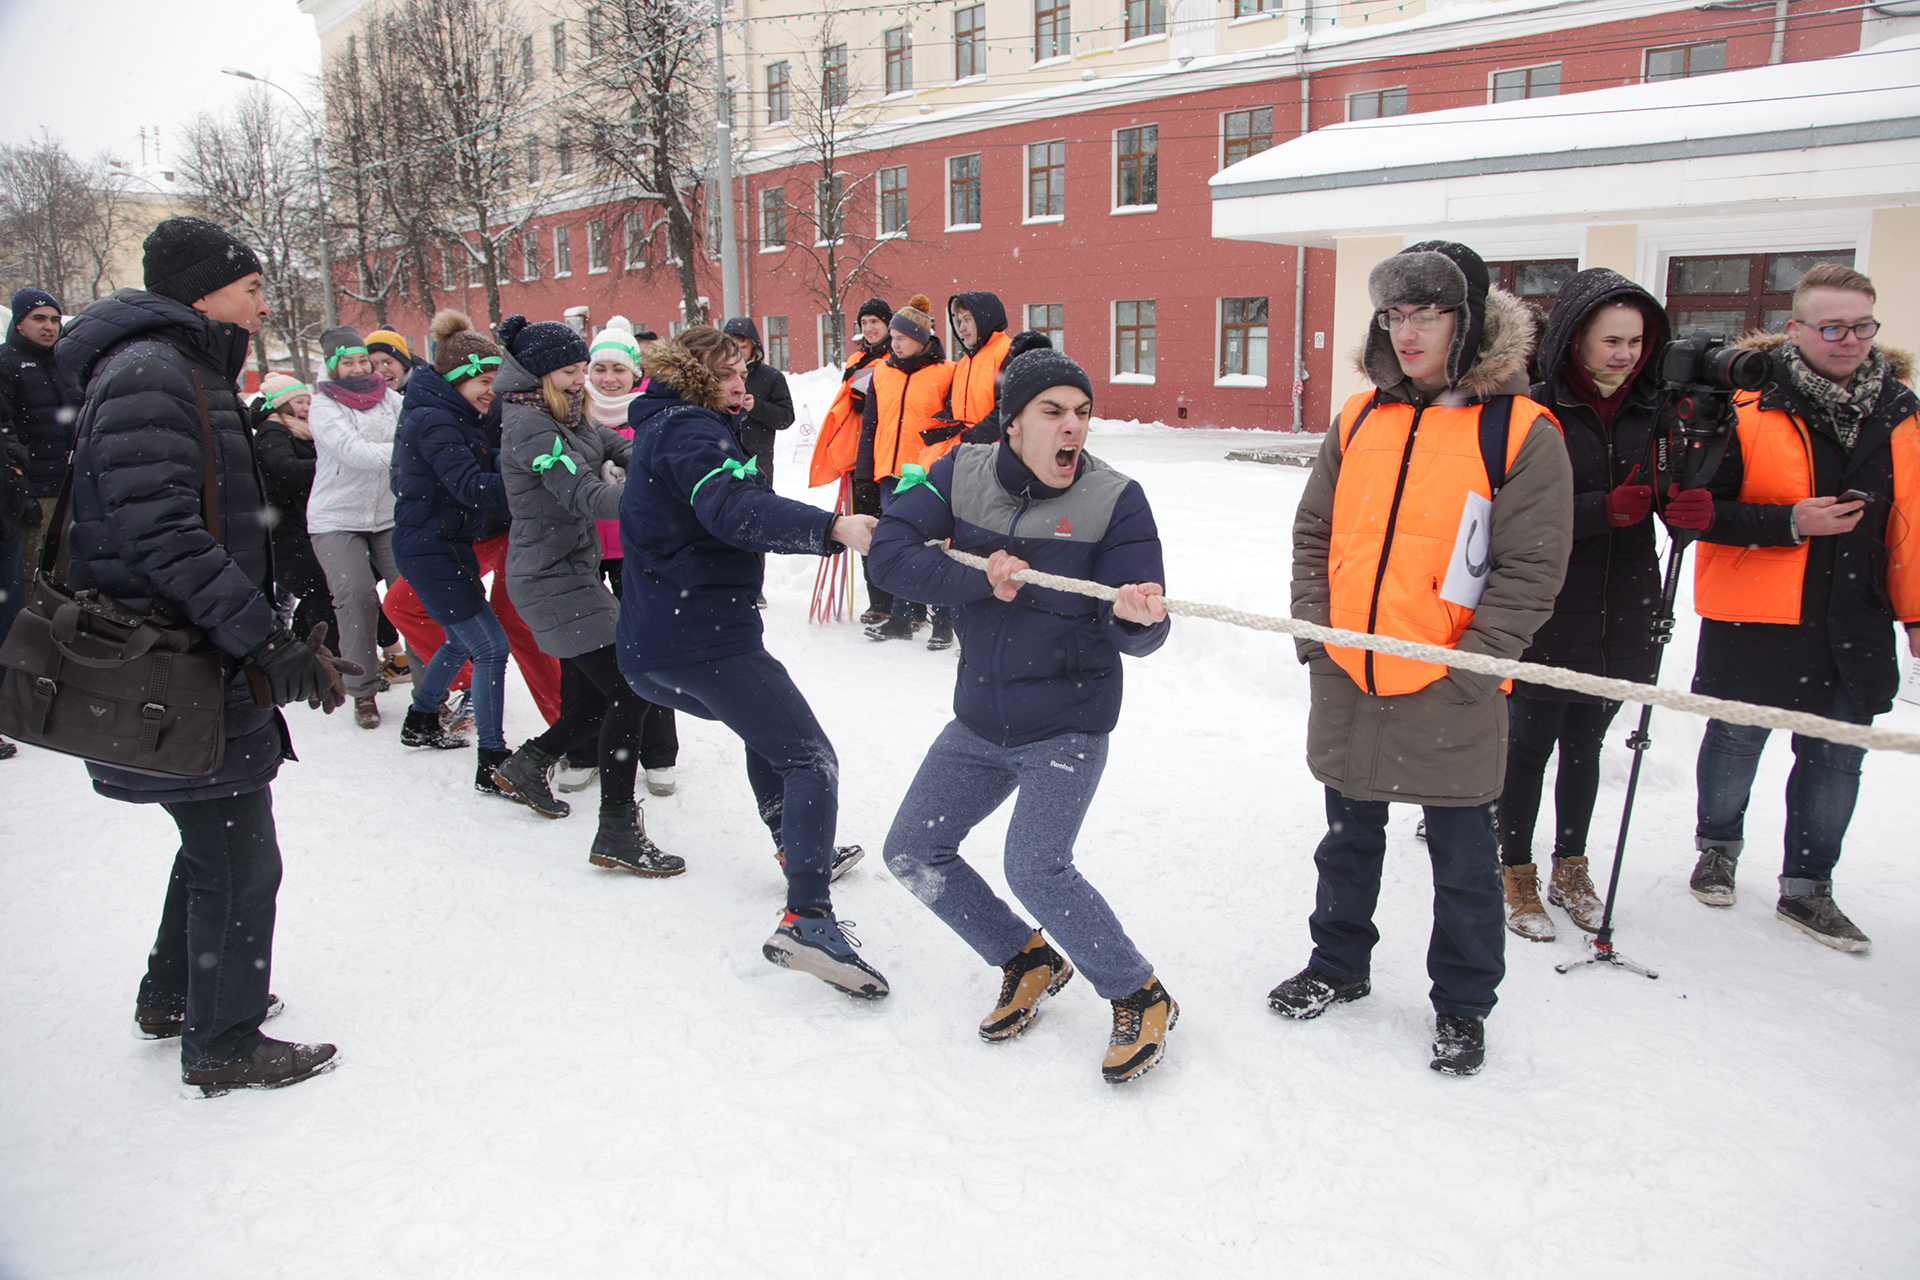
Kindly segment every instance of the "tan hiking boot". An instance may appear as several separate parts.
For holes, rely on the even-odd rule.
[[[1539,898],[1537,866],[1532,863],[1503,866],[1503,881],[1506,911],[1506,927],[1513,933],[1530,941],[1551,942],[1557,939],[1556,929]]]
[[[1103,1078],[1110,1083],[1125,1082],[1141,1076],[1158,1064],[1163,1055],[1166,1035],[1177,1022],[1179,1008],[1156,977],[1150,977],[1142,989],[1123,999],[1113,1001],[1114,1025],[1102,1070]]]
[[[983,1040],[993,1043],[1008,1041],[1022,1033],[1036,1017],[1039,1004],[1062,989],[1073,976],[1072,966],[1036,929],[1027,945],[1003,968],[1003,981],[997,1006],[980,1025],[979,1032]]]
[[[1565,909],[1576,926],[1586,932],[1595,934],[1599,931],[1604,913],[1604,905],[1590,878],[1588,859],[1583,855],[1555,859],[1548,895],[1549,904]]]

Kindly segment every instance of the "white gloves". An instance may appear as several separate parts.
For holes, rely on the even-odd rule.
[[[606,483],[616,485],[624,485],[626,481],[626,471],[609,458],[603,462],[601,469],[601,477]]]

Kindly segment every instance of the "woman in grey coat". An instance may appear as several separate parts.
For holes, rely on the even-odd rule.
[[[663,853],[646,838],[635,794],[642,724],[650,707],[619,674],[613,645],[619,604],[600,578],[597,521],[618,518],[632,441],[591,421],[584,410],[588,347],[567,325],[510,316],[498,327],[507,354],[494,386],[503,399],[501,468],[513,523],[505,565],[509,595],[543,651],[557,658],[600,695],[565,707],[549,730],[526,743],[494,771],[498,784],[544,817],[565,817],[570,807],[552,795],[547,779],[564,751],[598,726],[601,797],[600,823],[589,854],[592,864],[651,877],[675,876],[686,868],[683,859]]]

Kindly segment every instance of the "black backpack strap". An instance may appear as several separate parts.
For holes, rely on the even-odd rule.
[[[1479,441],[1481,454],[1492,494],[1497,495],[1505,484],[1510,423],[1514,398],[1510,395],[1495,396],[1483,404],[1479,419]]]
[[[1357,434],[1367,417],[1378,402],[1377,390],[1368,400],[1341,442],[1341,450],[1343,454],[1350,446],[1352,440]]]

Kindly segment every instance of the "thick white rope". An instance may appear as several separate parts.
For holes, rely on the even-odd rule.
[[[1920,755],[1920,736],[1853,724],[1811,714],[1587,674],[1539,664],[1498,658],[1389,637],[1326,627],[1301,620],[1257,614],[1210,604],[1162,598],[1169,613],[1215,620],[1255,630],[1272,631],[1327,644],[1365,649],[1400,657],[1431,662],[1504,679],[1518,679],[1611,700],[1644,703],[1733,723],[1788,731],[1861,747]],[[1028,569],[1012,575],[1016,580],[1047,588],[1112,601],[1118,597],[1116,588]],[[985,570],[987,559],[947,547],[945,553],[960,564]]]

